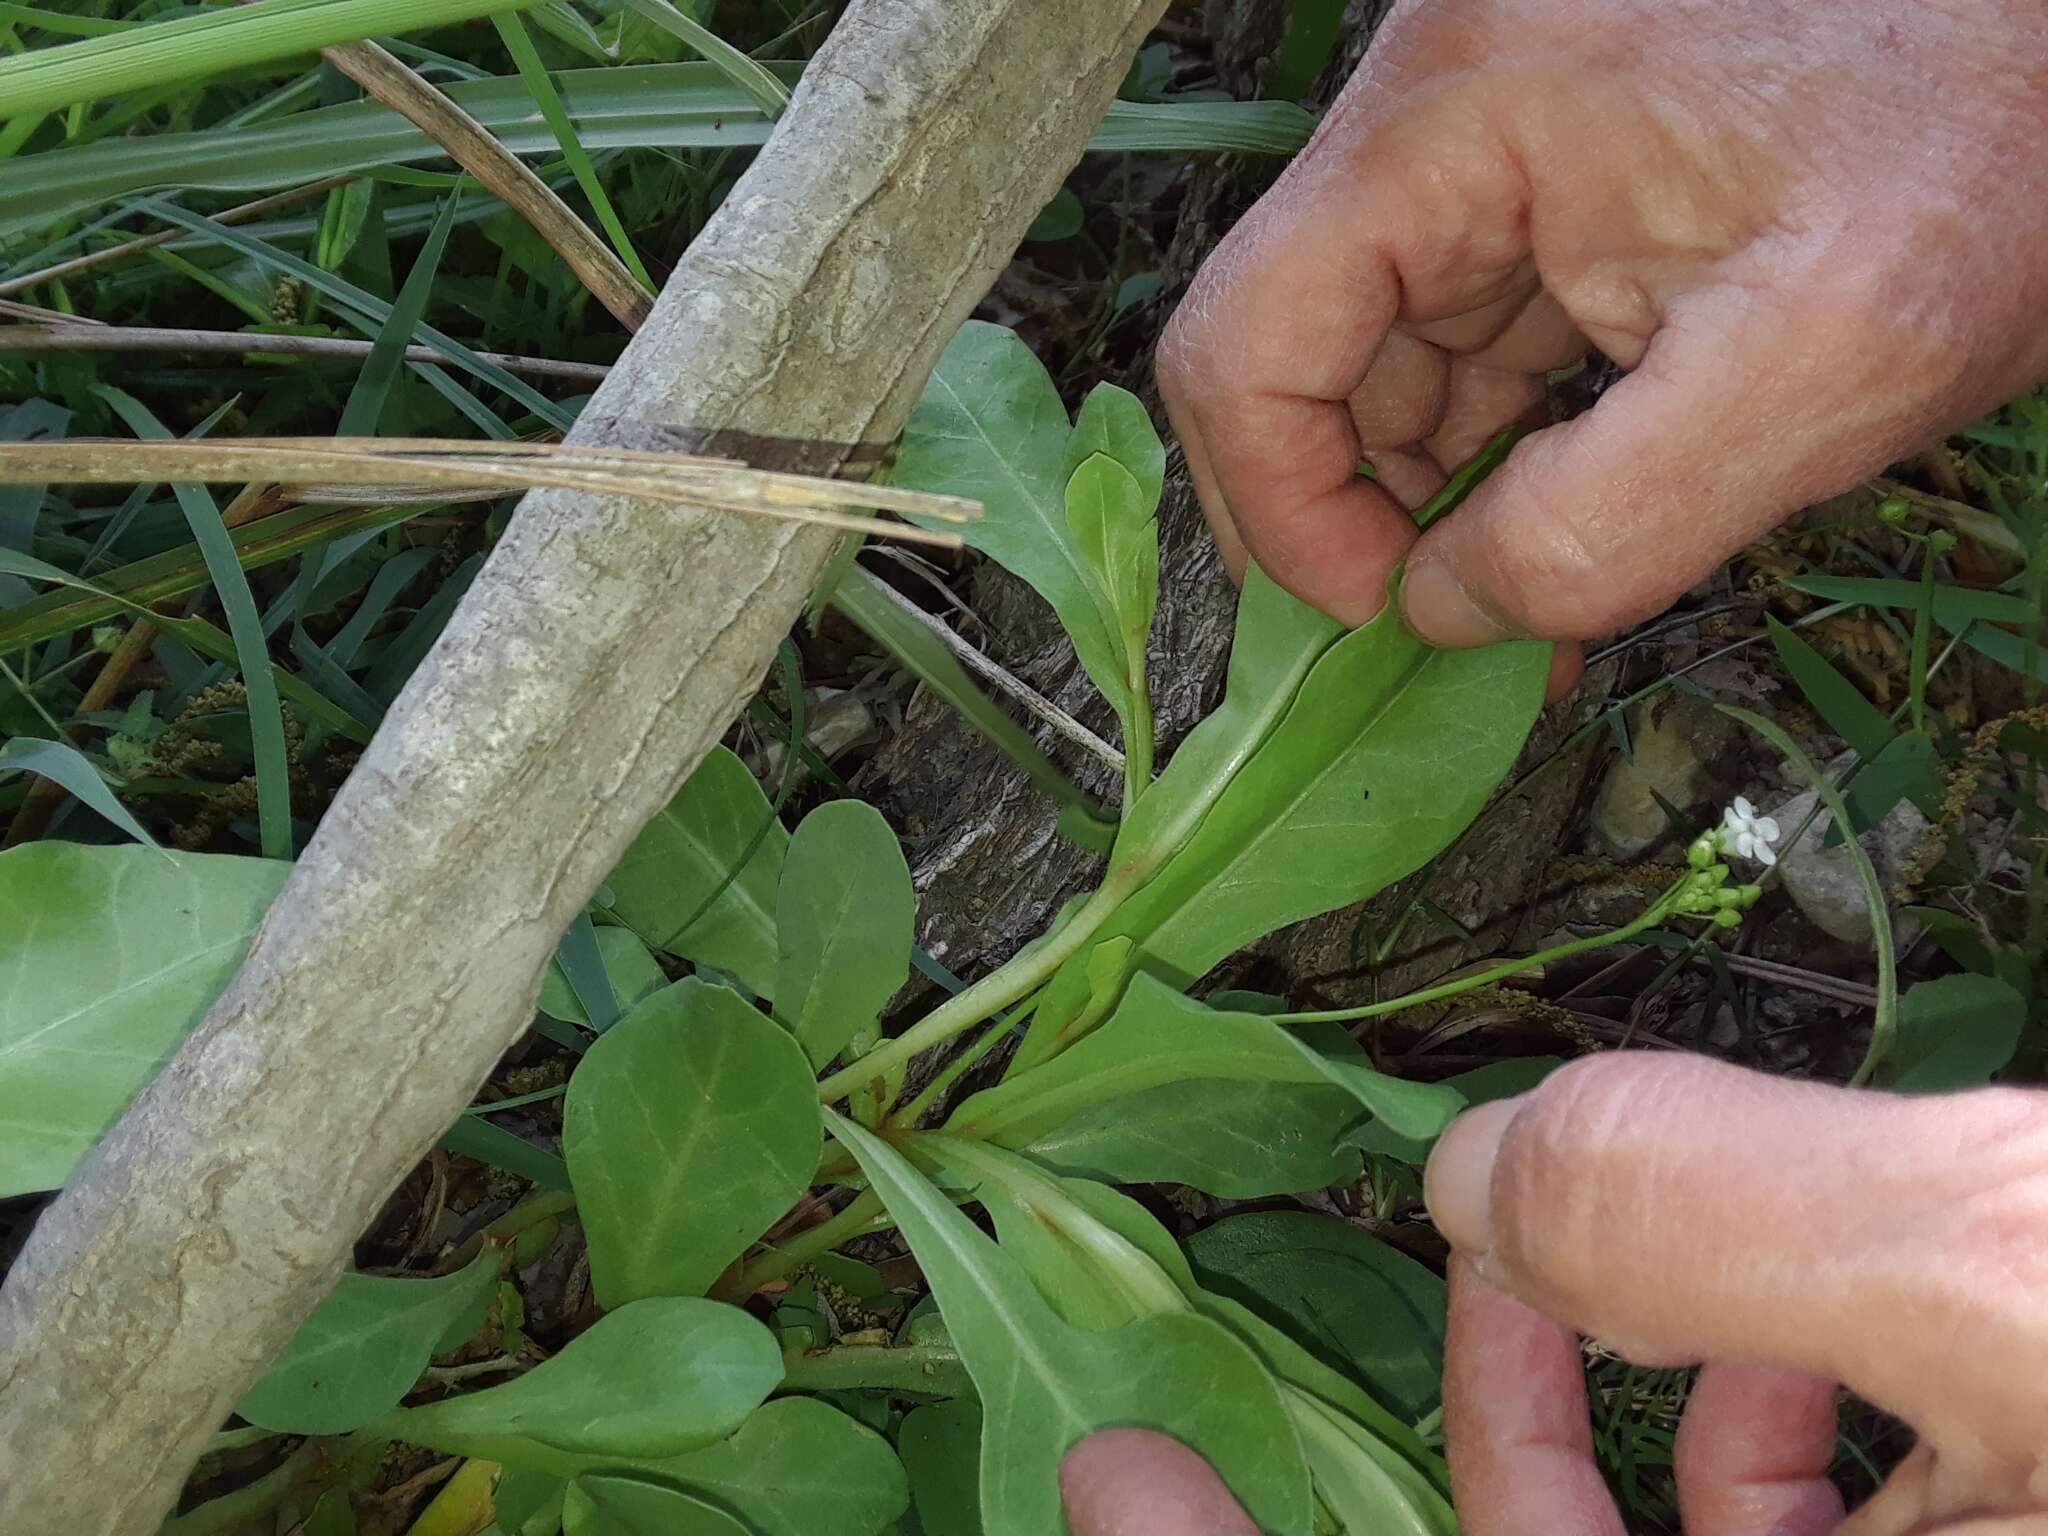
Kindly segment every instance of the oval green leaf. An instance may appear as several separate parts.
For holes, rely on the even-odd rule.
[[[884,1006],[907,979],[915,922],[915,894],[898,839],[878,810],[859,800],[840,800],[812,810],[792,837],[782,870],[777,917],[780,952],[774,994],[778,1016],[789,1025],[815,1068],[829,1063],[858,1032],[875,1025]]]
[[[668,1297],[639,1301],[607,1314],[554,1357],[512,1381],[478,1392],[393,1412],[377,1422],[378,1431],[411,1444],[500,1462],[513,1469],[570,1477],[602,1466],[674,1456],[723,1438],[738,1428],[782,1378],[782,1357],[770,1332],[742,1310],[701,1299]]]
[[[270,860],[190,853],[168,855],[145,846],[93,847],[42,841],[0,854],[0,1149],[0,1197],[57,1187],[212,1004],[240,964],[252,934],[289,874],[289,866]]]
[[[801,1048],[789,1034],[728,989],[689,979],[653,995],[593,1044],[570,1080],[564,1110],[564,1151],[589,1246],[593,1286],[600,1304],[615,1308],[644,1297],[701,1294],[730,1262],[801,1197],[816,1170],[821,1146],[814,1076]]]

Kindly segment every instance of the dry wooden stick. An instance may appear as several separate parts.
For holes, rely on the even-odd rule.
[[[561,256],[583,284],[629,332],[638,330],[650,311],[652,298],[614,253],[539,176],[516,157],[454,101],[376,43],[367,41],[324,49],[322,57],[361,86],[373,98],[401,115],[445,148],[453,159],[523,219]]]
[[[366,358],[376,344],[355,338],[175,328],[112,326],[65,315],[64,322],[0,326],[0,352],[108,351],[115,352],[257,353]],[[601,381],[609,370],[606,365],[484,351],[476,355],[510,372],[593,385]],[[412,345],[405,348],[406,361],[446,365],[446,356],[427,346]],[[46,322],[52,311],[38,313]]]

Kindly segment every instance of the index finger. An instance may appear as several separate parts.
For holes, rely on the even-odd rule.
[[[1362,71],[1315,142],[1212,254],[1169,326],[1158,355],[1161,390],[1212,523],[1235,535],[1278,583],[1346,623],[1361,623],[1383,606],[1388,576],[1416,536],[1408,513],[1391,495],[1358,475],[1363,449],[1352,409],[1397,320],[1435,320],[1479,308],[1514,284],[1527,247],[1520,181],[1483,124],[1453,110],[1395,107]],[[1389,402],[1373,402],[1372,415],[1383,420]]]

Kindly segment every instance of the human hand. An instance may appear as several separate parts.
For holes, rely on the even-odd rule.
[[[1214,252],[1159,347],[1161,391],[1225,561],[1239,573],[1248,552],[1281,584],[1350,624],[1381,607],[1390,570],[1416,540],[1407,513],[1500,429],[1539,408],[1545,374],[1596,347],[1632,372],[1583,417],[1530,435],[1462,509],[1415,544],[1404,585],[1405,612],[1426,639],[1461,646],[1514,634],[1582,641],[1650,615],[1796,508],[1845,488],[2048,375],[2048,11],[2038,0],[1956,0],[1909,6],[1809,0],[1405,0],[1301,156]],[[1380,484],[1355,477],[1363,456]]]
[[[1524,1096],[1470,1110],[1443,1137],[1426,1172],[1430,1212],[1454,1246],[1444,1416],[1455,1499],[1465,1536],[1621,1536],[1624,1528],[1595,1465],[1578,1341],[1583,1331],[1646,1367],[1704,1362],[1679,1427],[1674,1474],[1687,1536],[2037,1536],[2048,1527],[2048,1112],[2048,1094],[2003,1088],[1941,1097],[1893,1096],[1777,1079],[1697,1058],[1620,1053],[1575,1063]],[[1121,1430],[1082,1442],[1063,1475],[1075,1536],[1240,1536],[1253,1530],[1191,1451]],[[1906,1419],[1921,1439],[1878,1494],[1849,1519],[1825,1473],[1834,1449],[1837,1382]]]

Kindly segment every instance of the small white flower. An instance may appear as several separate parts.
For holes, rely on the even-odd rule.
[[[1741,857],[1754,860],[1768,867],[1777,863],[1777,857],[1773,845],[1780,835],[1780,829],[1775,819],[1759,814],[1755,806],[1744,797],[1737,796],[1726,811],[1717,835],[1723,848]]]

